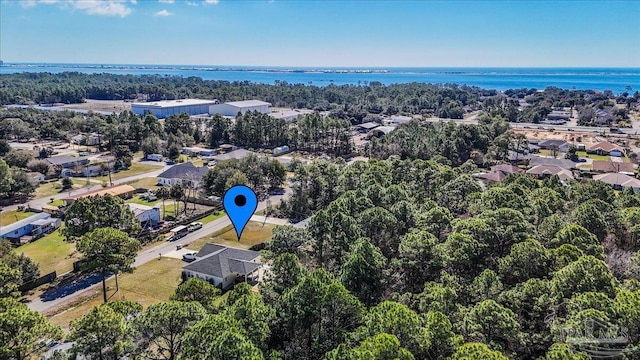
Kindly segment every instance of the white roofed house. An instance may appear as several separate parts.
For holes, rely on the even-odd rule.
[[[258,100],[247,100],[243,101],[228,102],[221,104],[209,105],[209,114],[220,114],[224,116],[231,116],[235,117],[239,113],[243,114],[249,111],[256,111],[260,113],[269,114],[271,105],[270,103]]]
[[[129,208],[134,214],[136,218],[140,221],[142,228],[156,228],[160,220],[160,210],[158,207],[154,207],[133,203],[128,203]]]
[[[25,219],[20,220],[9,225],[0,227],[0,239],[6,239],[17,244],[22,244],[31,241],[51,232],[60,227],[62,221],[58,218],[53,218],[50,214],[44,213],[37,213]]]
[[[230,288],[236,281],[239,278],[248,282],[255,282],[259,281],[259,270],[261,265],[259,252],[208,243],[197,253],[195,261],[183,267],[182,274],[183,281],[196,277],[206,281],[224,290]]]
[[[175,184],[179,184],[184,187],[195,188],[199,187],[203,176],[208,172],[208,166],[197,167],[190,162],[183,163],[175,165],[158,175],[157,180],[157,185],[170,186]]]

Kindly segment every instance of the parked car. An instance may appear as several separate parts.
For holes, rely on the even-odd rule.
[[[174,165],[175,163],[175,162],[171,160],[167,160],[165,163],[167,164],[165,165]]]
[[[192,222],[188,227],[189,232],[192,232],[201,229],[203,226],[204,225],[200,222]]]
[[[196,260],[196,252],[191,252],[183,255],[183,260],[187,262],[191,262]]]
[[[157,200],[157,196],[153,192],[149,191],[140,195],[140,198],[147,201],[155,201]]]

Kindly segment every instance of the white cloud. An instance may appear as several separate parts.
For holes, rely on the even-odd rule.
[[[204,3],[209,4],[213,4],[215,5],[219,3],[219,0],[204,0]]]
[[[26,8],[35,6],[38,4],[50,5],[55,4],[61,4],[62,8],[81,10],[90,15],[119,16],[124,17],[130,14],[132,10],[127,4],[127,0],[22,0],[20,2],[22,6]],[[132,4],[136,4],[137,0],[128,0]]]
[[[121,1],[113,0],[104,1],[96,0],[80,0],[71,2],[74,8],[85,11],[88,14],[93,15],[116,16],[124,17],[130,14],[132,10],[131,8]]]
[[[26,8],[32,7],[36,5],[36,1],[34,0],[23,0],[21,1],[20,2],[21,6],[25,7]]]
[[[170,4],[174,3],[174,0],[159,0],[160,3],[165,3]]]
[[[161,16],[163,17],[170,16],[173,14],[171,13],[165,9],[164,9],[160,11],[159,10],[156,14],[155,12],[155,16]]]
[[[198,3],[190,1],[187,1],[186,5],[187,4],[189,6],[198,6]]]

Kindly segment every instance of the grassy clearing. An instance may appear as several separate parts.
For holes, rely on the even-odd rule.
[[[610,156],[593,154],[587,154],[586,151],[578,151],[577,154],[580,157],[585,158],[589,158],[594,160],[603,161],[610,161]]]
[[[223,245],[247,249],[257,244],[267,241],[271,238],[274,225],[270,224],[265,224],[263,227],[262,223],[250,221],[247,225],[239,242],[235,232],[231,224],[218,232],[208,235],[193,242],[187,246],[190,249],[198,251],[207,243],[215,243]]]
[[[198,157],[190,157],[186,154],[183,154],[178,158],[178,162],[191,162],[194,166],[201,167],[205,164],[204,160]]]
[[[58,207],[66,205],[66,203],[65,201],[61,199],[57,199],[52,202],[48,202],[48,205],[52,206],[56,206]]]
[[[57,194],[61,192],[62,186],[59,181],[55,181],[57,182],[51,182],[42,184],[38,186],[35,192],[35,198],[39,198],[48,197]]]
[[[211,214],[199,220],[198,221],[204,224],[206,224],[213,221],[218,219],[226,215],[224,211],[220,211],[217,215]]]
[[[162,164],[156,165],[144,164],[133,162],[130,168],[116,173],[111,173],[111,180],[113,181],[128,177],[142,174],[158,170],[161,168]],[[109,181],[109,176],[96,177],[95,179],[102,182],[102,181],[107,182]]]
[[[80,254],[76,252],[74,243],[65,242],[59,229],[50,234],[33,242],[18,247],[15,251],[17,253],[22,253],[30,258],[34,261],[39,264],[41,274],[46,274],[55,270],[59,275],[73,270],[73,263],[81,258]]]
[[[151,304],[164,301],[168,301],[171,296],[181,281],[181,269],[184,264],[181,260],[168,258],[163,257],[161,260],[153,260],[139,267],[132,274],[123,274],[119,275],[119,291],[115,293],[115,280],[111,280],[107,281],[107,293],[110,301],[121,300],[131,300],[141,303],[145,308]],[[50,318],[51,322],[64,328],[68,328],[70,322],[75,319],[79,318],[87,313],[94,307],[102,303],[101,285],[98,285],[97,290],[98,295],[85,302],[73,306],[57,314]]]
[[[0,212],[0,227],[5,226],[26,218],[36,213],[32,212],[24,211],[12,210],[14,211]]]
[[[155,190],[159,188],[160,187],[156,185],[157,183],[157,178],[153,177],[147,177],[149,178],[145,178],[132,182],[128,183],[128,185],[130,185],[135,188],[140,188],[150,190]]]
[[[61,180],[57,180],[59,181],[50,182],[38,185],[34,194],[34,198],[50,197],[57,194],[63,192],[62,190]],[[73,189],[78,189],[86,185],[86,178],[70,178],[73,183]],[[102,182],[93,182],[92,181],[93,185],[99,184]],[[70,190],[65,190],[65,192]]]
[[[158,202],[158,200],[150,201],[143,199],[139,196],[136,196],[132,198],[125,201],[127,203],[132,203],[149,206],[155,206]]]

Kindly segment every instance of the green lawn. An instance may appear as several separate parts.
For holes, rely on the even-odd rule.
[[[159,188],[160,187],[156,185],[157,183],[157,178],[155,177],[150,177],[146,178],[143,178],[134,182],[132,182],[126,183],[129,185],[137,189],[141,188],[144,189],[151,190],[155,190]]]
[[[136,196],[132,198],[125,201],[127,203],[132,203],[149,206],[155,206],[159,201],[160,200],[148,201],[143,199],[139,196]]]
[[[75,245],[72,243],[65,242],[63,237],[60,233],[60,229],[46,236],[35,241],[21,246],[15,249],[15,253],[23,253],[34,261],[39,264],[40,271],[43,275],[55,270],[59,275],[73,270],[73,262],[79,260],[81,256],[75,250]]]
[[[232,225],[227,226],[221,231],[208,235],[193,242],[187,246],[189,249],[198,250],[207,243],[218,243],[218,244],[248,249],[254,245],[270,240],[272,235],[273,224],[265,224],[264,226],[259,222],[250,221],[247,225],[239,242]]]
[[[0,227],[2,226],[6,226],[13,223],[26,218],[36,213],[26,211],[22,211],[14,210],[15,211],[0,212]]]
[[[163,257],[159,260],[153,260],[137,268],[130,274],[120,274],[118,278],[119,282],[119,291],[115,293],[115,280],[107,280],[107,293],[110,301],[127,299],[138,302],[145,307],[158,302],[167,301],[181,282],[181,269],[184,264],[181,260]],[[74,305],[67,309],[59,309],[56,315],[50,318],[51,322],[64,328],[68,328],[70,322],[86,314],[95,306],[99,305],[103,302],[101,290],[101,286],[97,286],[96,295],[87,301]]]
[[[142,174],[158,170],[162,167],[162,162],[158,165],[143,164],[135,162],[133,162],[130,168],[116,173],[111,173],[111,180],[113,181],[128,177]],[[106,176],[92,178],[101,182],[109,182],[109,176]]]
[[[65,201],[61,199],[57,199],[52,202],[48,202],[48,205],[52,206],[56,206],[58,207],[66,205],[66,203]]]
[[[213,221],[218,219],[226,215],[224,211],[220,211],[217,215],[211,214],[197,221],[205,224],[206,224]]]
[[[594,160],[603,161],[608,161],[610,160],[610,156],[601,155],[593,154],[587,154],[586,151],[577,151],[576,154],[580,157],[585,158],[589,158]]]
[[[37,187],[34,194],[34,198],[38,198],[49,197],[58,194],[62,192],[62,188],[61,181],[51,182],[42,184]],[[72,182],[74,183],[73,188],[78,189],[86,184],[86,179],[72,178]]]

